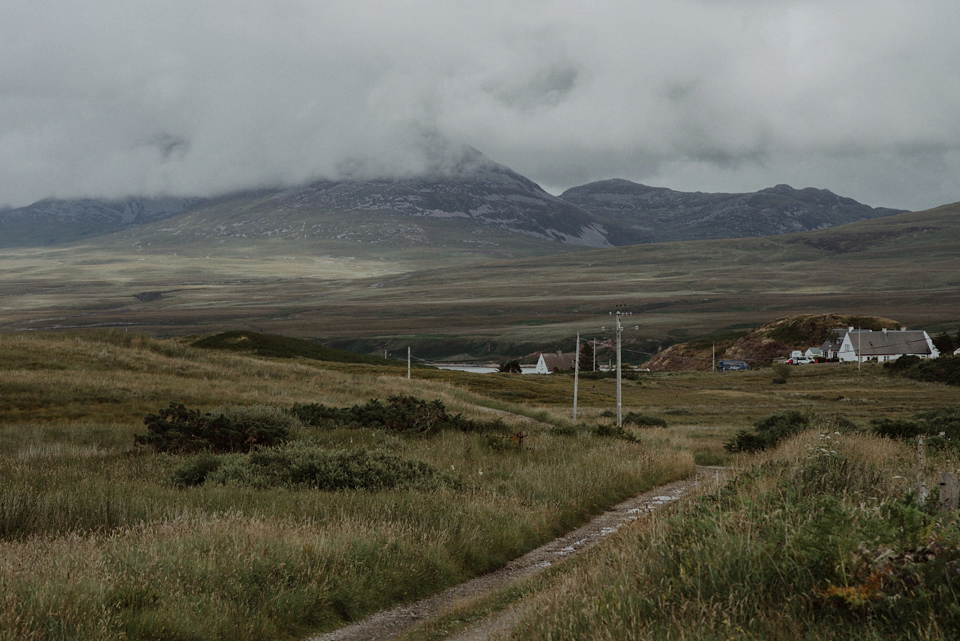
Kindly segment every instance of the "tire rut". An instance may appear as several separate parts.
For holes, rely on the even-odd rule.
[[[305,641],[368,641],[393,639],[420,624],[442,616],[453,608],[475,600],[527,577],[534,575],[556,563],[580,553],[626,525],[643,517],[689,493],[699,485],[715,478],[719,482],[722,468],[698,467],[695,476],[658,487],[631,498],[609,509],[581,527],[542,546],[510,562],[504,567],[415,602],[375,613],[355,623],[331,632],[310,637]],[[490,617],[450,637],[449,641],[481,641],[496,632],[508,629],[518,611],[511,609]]]

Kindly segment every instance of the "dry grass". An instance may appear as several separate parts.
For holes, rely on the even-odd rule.
[[[516,406],[478,394],[451,374],[436,379],[407,381],[404,370],[295,360],[271,360],[206,351],[126,333],[22,335],[0,339],[2,400],[0,418],[0,639],[67,638],[263,639],[292,638],[307,631],[328,628],[373,610],[426,594],[498,566],[628,495],[692,472],[692,456],[666,443],[643,446],[621,440],[598,439],[581,430],[565,437],[554,433],[554,425],[570,425],[554,405],[524,410],[537,419],[501,413]],[[227,486],[176,489],[170,473],[188,458],[135,450],[132,435],[143,431],[142,416],[176,400],[207,410],[227,402],[288,407],[297,401],[349,405],[395,394],[441,399],[451,410],[486,419],[496,407],[508,426],[525,434],[522,451],[492,449],[482,434],[447,433],[430,439],[404,438],[382,432],[340,429],[302,431],[296,437],[315,448],[362,449],[425,461],[459,479],[460,490],[341,492],[257,490]]]

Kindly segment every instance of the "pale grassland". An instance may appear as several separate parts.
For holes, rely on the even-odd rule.
[[[562,408],[545,404],[523,410],[535,420],[504,413],[518,406],[474,392],[453,373],[437,379],[406,381],[405,369],[264,359],[201,350],[123,332],[91,335],[0,335],[0,619],[0,639],[284,639],[335,626],[374,610],[421,596],[499,566],[626,496],[693,472],[693,456],[659,437],[646,444],[592,437],[586,429],[573,430]],[[482,434],[445,433],[426,440],[367,430],[302,430],[295,438],[320,449],[365,449],[424,461],[460,480],[459,489],[329,492],[213,486],[179,489],[171,483],[172,470],[190,457],[136,450],[132,436],[143,431],[142,417],[174,400],[207,410],[228,402],[288,407],[297,401],[349,405],[396,394],[440,399],[452,410],[488,420],[494,407],[510,429],[524,434],[522,451],[493,449]],[[554,426],[565,426],[568,437],[554,433]]]
[[[576,333],[597,337],[601,325],[609,325],[608,312],[620,304],[637,313],[638,337],[658,341],[700,336],[725,329],[756,326],[791,313],[851,312],[892,318],[916,328],[953,329],[960,297],[953,275],[960,266],[955,246],[957,204],[929,212],[884,218],[817,232],[770,237],[622,247],[518,260],[496,260],[493,255],[466,257],[453,247],[390,251],[379,244],[353,243],[355,260],[343,258],[344,245],[331,258],[322,244],[258,241],[211,247],[161,250],[158,246],[142,252],[107,244],[65,249],[12,250],[0,258],[0,327],[22,329],[44,327],[126,325],[159,335],[221,331],[225,326],[256,327],[264,331],[331,341],[368,339],[400,348],[405,340],[468,342],[487,344],[539,344],[515,356],[571,342]],[[164,291],[164,298],[145,304],[132,297],[141,291]],[[543,246],[517,250],[517,257],[543,253]]]

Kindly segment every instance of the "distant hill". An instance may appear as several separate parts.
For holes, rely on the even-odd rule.
[[[43,200],[22,208],[0,210],[0,248],[42,246],[73,242],[112,233],[132,227],[160,221],[177,215],[203,201],[196,199],[174,198],[129,198],[117,201],[86,199],[62,200]]]
[[[390,361],[374,356],[365,355],[321,345],[308,340],[272,335],[249,331],[227,331],[194,340],[191,345],[199,348],[252,354],[263,357],[284,358],[305,358],[311,360],[342,363],[358,363],[380,365],[397,365],[396,361]]]
[[[620,245],[706,239],[758,237],[829,228],[862,220],[900,213],[904,210],[871,207],[821,189],[807,188],[798,190],[784,184],[754,192],[738,194],[687,192],[648,186],[621,179],[594,182],[567,190],[559,197],[589,212],[605,225],[627,229],[623,236],[611,239],[612,244]]]

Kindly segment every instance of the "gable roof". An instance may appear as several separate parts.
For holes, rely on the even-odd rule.
[[[861,330],[848,331],[847,336],[854,352],[863,357],[893,355],[932,355],[928,335],[921,330],[879,331]]]
[[[574,369],[574,355],[565,355],[561,352],[550,353],[544,352],[539,355],[549,372],[550,371],[566,371]]]

